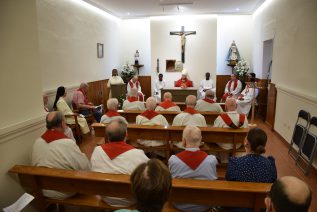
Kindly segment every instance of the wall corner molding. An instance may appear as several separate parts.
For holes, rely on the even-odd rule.
[[[29,132],[36,130],[45,126],[45,118],[46,114],[41,115],[43,116],[39,116],[13,125],[7,126],[4,128],[0,128],[0,144],[11,140],[15,138],[23,135]]]
[[[276,86],[278,91],[282,92],[289,95],[294,96],[311,104],[313,104],[317,106],[317,97],[312,95],[306,94],[300,91],[295,90],[284,85],[279,85],[277,84]]]

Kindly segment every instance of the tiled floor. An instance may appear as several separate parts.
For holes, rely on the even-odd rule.
[[[295,165],[295,161],[288,155],[288,146],[280,138],[277,134],[273,132],[260,120],[256,120],[255,122],[257,126],[265,130],[268,136],[267,150],[266,155],[270,155],[274,157],[276,161],[276,164],[278,173],[278,177],[289,175],[295,176],[303,180],[308,183],[312,190],[313,194],[313,198],[310,211],[317,211],[317,172],[313,169],[308,176],[305,176],[301,170]],[[85,153],[90,157],[94,148],[96,144],[100,142],[100,138],[96,138],[92,136],[85,139],[80,146],[81,150]]]

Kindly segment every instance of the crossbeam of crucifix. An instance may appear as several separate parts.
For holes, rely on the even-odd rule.
[[[186,37],[188,35],[195,35],[196,33],[196,31],[186,31],[184,30],[184,26],[181,26],[181,31],[174,31],[170,32],[170,35],[176,35],[181,36],[181,53],[182,63],[185,63],[185,53]]]

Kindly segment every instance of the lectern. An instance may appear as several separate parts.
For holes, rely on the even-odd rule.
[[[127,85],[125,84],[114,84],[116,85],[111,85],[111,90],[112,98],[120,98],[118,97],[123,96],[124,99],[126,97],[127,89]]]

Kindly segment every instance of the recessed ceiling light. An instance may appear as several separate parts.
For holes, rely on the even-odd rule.
[[[130,12],[128,12],[127,14],[129,17],[130,13]]]
[[[234,9],[237,11],[240,11],[240,9],[238,8]]]

